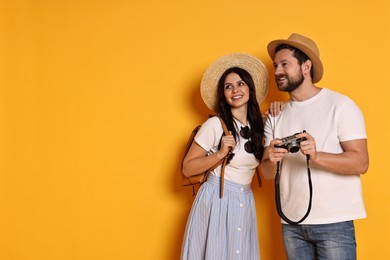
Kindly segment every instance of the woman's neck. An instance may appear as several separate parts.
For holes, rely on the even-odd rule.
[[[239,121],[242,125],[246,126],[248,125],[247,118],[247,110],[246,108],[244,109],[232,109],[232,113],[233,117]]]

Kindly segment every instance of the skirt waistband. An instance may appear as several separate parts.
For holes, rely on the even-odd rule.
[[[246,185],[235,183],[231,181],[225,179],[224,182],[224,189],[230,190],[238,192],[247,192],[251,191],[251,187],[250,185]],[[220,177],[210,174],[207,179],[207,183],[209,183],[215,185],[220,185]]]

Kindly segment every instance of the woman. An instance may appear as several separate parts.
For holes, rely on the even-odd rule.
[[[181,260],[218,259],[240,259],[251,260],[260,258],[258,242],[258,235],[255,206],[250,184],[263,152],[263,121],[258,105],[264,100],[268,90],[268,73],[263,63],[251,55],[239,53],[234,53],[223,57],[214,62],[206,71],[201,82],[201,92],[202,98],[206,105],[221,116],[231,134],[224,137],[221,123],[217,117],[212,117],[204,122],[183,162],[183,173],[187,176],[195,175],[205,171],[228,154],[229,149],[233,149],[234,156],[229,161],[225,169],[223,198],[219,196],[220,180],[220,167],[216,168],[209,176],[207,181],[200,187],[192,207],[188,220],[182,248]]]

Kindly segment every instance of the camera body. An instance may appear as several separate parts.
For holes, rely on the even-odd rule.
[[[305,137],[299,138],[296,137],[297,134],[300,134],[298,133],[293,134],[295,135],[288,136],[280,139],[283,141],[280,144],[273,146],[277,148],[282,148],[286,149],[291,153],[295,153],[299,151],[300,147],[300,143],[306,139]]]

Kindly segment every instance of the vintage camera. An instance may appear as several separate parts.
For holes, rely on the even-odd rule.
[[[288,136],[281,139],[282,141],[282,143],[274,146],[274,147],[287,149],[290,153],[295,153],[299,151],[300,147],[300,142],[301,142],[307,139],[305,137],[299,138],[296,137],[297,134],[300,134],[298,133],[293,134],[295,135]]]

